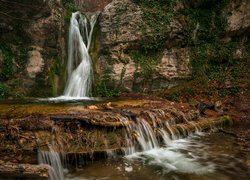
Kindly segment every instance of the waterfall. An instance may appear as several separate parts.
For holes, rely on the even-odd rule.
[[[87,18],[87,16],[83,15],[79,12],[74,12],[76,13],[72,13],[69,30],[68,51],[68,59],[67,70],[68,78],[66,86],[64,92],[64,96],[69,97],[73,97],[78,98],[83,97],[87,97],[91,96],[91,92],[92,80],[93,76],[91,59],[88,53],[90,47],[93,30],[99,13],[96,13]]]
[[[186,150],[186,144],[190,141],[183,139],[181,139],[181,135],[189,135],[193,132],[200,132],[197,126],[187,118],[183,115],[176,118],[172,117],[167,119],[168,114],[162,110],[151,110],[153,111],[144,112],[148,118],[144,117],[137,118],[133,123],[125,127],[126,129],[126,138],[127,138],[125,142],[128,147],[129,148],[124,150],[125,156],[126,159],[131,161],[136,160],[136,161],[140,160],[147,164],[152,165],[158,166],[164,169],[165,173],[172,171],[178,171],[184,173],[197,173],[195,174],[209,173],[214,171],[214,165],[204,165],[196,161],[196,158],[189,155],[187,156],[181,152],[176,151],[176,149],[181,149]],[[176,125],[181,121],[180,118],[182,118],[183,122],[189,124],[193,127],[193,130],[191,131],[181,125]]]
[[[126,131],[125,138],[126,136],[125,146],[129,148],[124,150],[125,155],[130,155],[139,152],[143,152],[161,148],[162,147],[166,147],[172,143],[172,142],[181,138],[181,135],[186,136],[193,133],[191,132],[200,133],[200,130],[194,122],[190,121],[191,117],[187,117],[181,112],[174,112],[174,114],[172,110],[163,111],[165,110],[155,109],[157,110],[145,111],[143,116],[139,117],[129,125],[125,126]],[[126,118],[121,118],[120,120],[121,122],[130,121],[130,119]],[[189,123],[193,128],[190,130],[184,126]]]
[[[59,153],[55,152],[53,148],[50,145],[49,147],[49,151],[38,151],[38,163],[41,164],[48,164],[50,165],[49,174],[49,179],[52,180],[64,180],[63,166],[62,165]]]

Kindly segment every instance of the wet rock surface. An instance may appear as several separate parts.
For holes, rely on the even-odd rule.
[[[4,156],[3,161],[9,161],[15,163],[27,163],[36,164],[36,153],[37,149],[43,150],[47,150],[49,145],[53,144],[55,151],[61,151],[67,154],[79,154],[92,155],[104,152],[112,149],[113,151],[122,152],[131,145],[126,143],[126,127],[132,127],[141,121],[146,121],[152,128],[158,126],[160,127],[163,122],[168,122],[174,133],[186,135],[188,131],[196,131],[196,127],[192,123],[196,124],[200,129],[209,129],[211,126],[221,124],[224,120],[220,118],[203,119],[199,120],[197,112],[194,107],[184,104],[174,104],[168,101],[161,99],[149,99],[142,100],[123,100],[100,104],[85,106],[80,105],[72,106],[28,104],[18,105],[1,105],[0,129],[1,143],[0,151]],[[139,132],[133,131],[129,136],[134,144]]]

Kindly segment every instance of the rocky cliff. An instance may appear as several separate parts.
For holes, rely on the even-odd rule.
[[[56,93],[59,85],[58,76],[62,73],[61,69],[65,55],[64,46],[64,10],[60,1],[52,0],[45,0],[26,1],[15,0],[11,1],[3,0],[0,3],[0,40],[0,78],[2,86],[6,85],[13,91],[12,96],[18,95],[33,96],[50,96]]]
[[[208,71],[216,71],[223,74],[225,68],[230,69],[234,67],[231,63],[235,63],[236,59],[241,59],[242,64],[246,64],[249,58],[248,53],[249,38],[248,35],[250,27],[250,2],[246,0],[237,1],[231,0],[227,0],[219,2],[215,1],[199,0],[188,1],[182,0],[162,0],[153,2],[149,0],[114,0],[105,7],[99,19],[100,31],[100,55],[96,65],[96,71],[99,75],[101,80],[101,86],[114,88],[129,92],[134,91],[145,92],[163,88],[170,88],[179,84],[189,79],[200,77]],[[215,74],[211,72],[211,77]],[[216,62],[218,65],[216,70]]]
[[[216,84],[219,88],[226,87],[236,89],[239,78],[248,77],[250,47],[249,42],[250,18],[250,2],[246,0],[225,0],[221,1],[211,0],[160,0],[156,1],[146,0],[97,0],[93,1],[85,0],[46,0],[24,1],[16,0],[12,1],[0,0],[0,36],[1,40],[0,47],[0,96],[7,95],[8,87],[16,92],[30,96],[49,96],[58,94],[63,89],[64,69],[66,54],[64,37],[67,37],[67,25],[63,24],[68,21],[72,11],[78,10],[85,11],[102,11],[95,29],[91,51],[95,74],[94,91],[95,96],[112,96],[120,92],[148,92],[160,89],[167,89],[194,79],[199,80],[193,84],[206,83]]]

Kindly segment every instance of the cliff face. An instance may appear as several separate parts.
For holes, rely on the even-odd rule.
[[[224,0],[219,2],[214,0],[161,0],[157,1],[145,0],[75,0],[44,0],[26,1],[16,0],[12,1],[2,0],[0,4],[0,94],[5,95],[8,88],[26,96],[49,96],[58,94],[63,87],[64,69],[66,56],[64,39],[68,28],[64,23],[68,21],[72,10],[76,10],[75,5],[83,11],[102,11],[95,30],[91,50],[95,74],[94,90],[96,95],[110,96],[119,91],[132,92],[146,92],[163,88],[170,88],[192,79],[202,79],[199,81],[219,82],[220,86],[234,87],[235,79],[245,76],[249,65],[249,60],[250,2],[246,0]]]
[[[89,12],[102,11],[106,5],[112,1],[113,0],[75,0],[75,3],[86,11]]]
[[[100,31],[100,40],[101,44],[100,55],[96,65],[96,71],[99,75],[101,80],[101,87],[104,84],[112,89],[114,87],[123,91],[149,91],[164,88],[170,88],[182,82],[195,77],[201,77],[200,71],[209,72],[215,60],[222,69],[213,70],[220,73],[227,63],[234,63],[237,59],[241,59],[243,64],[248,61],[248,51],[250,23],[250,2],[246,0],[237,1],[231,0],[227,0],[219,2],[215,1],[197,0],[192,1],[178,0],[162,0],[153,2],[145,0],[114,0],[105,7],[99,19]],[[233,68],[229,64],[228,69]]]
[[[9,1],[0,1],[0,37],[1,41],[0,48],[0,75],[1,83],[5,83],[14,91],[18,93],[30,96],[48,96],[56,93],[58,85],[58,75],[61,73],[60,70],[65,55],[64,46],[64,11],[60,1],[50,0],[21,1],[17,0]]]

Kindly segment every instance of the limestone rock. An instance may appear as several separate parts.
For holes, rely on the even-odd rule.
[[[14,0],[12,1],[0,1],[0,11],[5,12],[10,12],[11,16],[1,15],[0,18],[0,39],[6,46],[11,48],[13,55],[13,66],[12,68],[13,74],[6,82],[10,87],[14,87],[16,92],[15,82],[24,82],[19,86],[22,91],[21,93],[36,96],[38,96],[37,90],[43,90],[45,96],[49,96],[52,94],[45,94],[52,91],[53,83],[56,82],[55,78],[51,72],[50,72],[55,63],[59,64],[64,64],[65,51],[64,36],[65,38],[64,29],[64,11],[61,0],[35,0],[31,1],[25,0],[21,2]],[[19,57],[21,53],[22,59],[22,63],[19,63]]]
[[[226,31],[230,34],[234,34],[238,35],[242,33],[246,32],[246,33],[250,31],[250,1],[248,0],[244,0],[240,1],[232,1],[229,5],[229,10],[227,18],[227,27]]]
[[[141,24],[142,25],[143,21],[142,16],[143,14],[140,8],[135,4],[129,0],[114,0],[103,9],[105,10],[101,13],[100,20],[100,25],[102,37],[101,42],[105,45],[115,45],[116,43],[129,42],[134,42],[140,40],[142,37],[142,33],[140,29]]]
[[[34,50],[28,52],[28,63],[26,69],[29,77],[31,78],[35,78],[37,75],[37,74],[42,72],[44,68],[44,59],[42,57],[41,52],[40,54],[41,48],[37,47],[35,47]]]
[[[107,57],[105,57],[103,56],[99,58],[96,68],[98,74],[100,74],[102,80],[103,76],[108,75],[110,80],[109,83],[114,82],[116,87],[118,87],[123,90],[129,92],[131,92],[133,88],[134,78],[134,73],[139,70],[136,68],[136,64],[133,62],[131,58],[127,56],[128,61],[126,63],[120,62],[115,62],[111,64],[110,65],[107,61]]]
[[[188,48],[174,48],[170,50],[168,50],[166,49],[163,56],[161,60],[161,63],[156,66],[156,73],[161,76],[167,79],[181,78],[185,78],[190,74],[189,65],[189,58],[190,60]]]
[[[86,11],[91,12],[99,11],[103,10],[103,9],[106,5],[112,1],[113,0],[83,0],[79,1],[76,1],[77,4],[85,9]]]
[[[130,63],[125,64],[121,63],[117,63],[113,64],[113,72],[111,74],[111,78],[115,80],[117,81],[115,82],[120,82],[121,85],[123,89],[129,92],[131,92],[133,87],[134,76],[135,70],[136,72],[136,67],[134,62],[132,61],[128,62]]]

